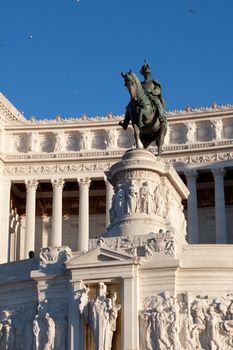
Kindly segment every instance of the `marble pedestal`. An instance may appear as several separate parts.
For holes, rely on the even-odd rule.
[[[153,235],[160,232],[170,232],[179,245],[185,244],[186,230],[186,222],[183,211],[182,200],[187,198],[188,190],[172,166],[165,164],[162,158],[156,157],[149,151],[144,149],[131,149],[125,153],[121,161],[112,166],[109,172],[106,173],[107,178],[114,188],[115,192],[112,201],[112,205],[110,209],[110,224],[103,236],[105,238],[112,237]]]

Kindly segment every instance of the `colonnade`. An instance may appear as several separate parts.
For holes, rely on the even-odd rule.
[[[214,178],[215,198],[215,215],[216,237],[216,243],[227,243],[225,204],[224,191],[224,168],[217,167],[211,170]],[[35,250],[35,231],[36,209],[36,193],[39,182],[36,178],[25,180],[26,190],[26,214],[25,237],[24,257],[27,258],[29,252]],[[86,177],[76,179],[79,185],[79,214],[79,233],[77,238],[78,248],[79,252],[88,250],[89,230],[89,189],[91,182],[91,178]],[[187,205],[187,218],[189,243],[199,244],[198,204],[197,201],[197,183],[198,171],[194,169],[188,169],[185,173],[187,181],[187,186],[190,192]],[[11,181],[7,180],[1,180],[0,185],[1,194],[0,209],[1,248],[0,255],[0,263],[7,262],[9,254],[9,207],[5,204],[10,202],[10,197]],[[53,191],[52,221],[51,242],[51,246],[62,246],[62,197],[65,180],[61,178],[51,179]],[[109,210],[111,206],[111,201],[113,193],[113,189],[110,183],[105,178],[106,194],[106,227],[109,223]]]
[[[77,179],[79,186],[79,214],[79,224],[78,245],[78,251],[88,251],[89,231],[89,189],[91,182],[91,178],[87,177]],[[25,258],[27,258],[30,251],[34,251],[35,247],[35,217],[36,189],[39,181],[33,180],[25,181],[27,191],[26,200],[26,215],[25,250]],[[51,179],[53,190],[52,222],[51,246],[62,246],[62,193],[65,182],[63,178]],[[105,180],[106,186],[106,227],[109,223],[109,210],[111,206],[111,201],[113,193],[113,188],[109,182]]]
[[[219,167],[215,168],[212,168],[211,171],[214,177],[215,209],[215,218],[216,240],[216,244],[223,244],[227,243],[226,218],[225,204],[224,185],[224,177],[225,171],[223,167]],[[197,191],[197,183],[198,171],[195,169],[190,169],[185,172],[185,174],[187,181],[187,186],[190,192],[188,199],[187,210],[187,216],[189,243],[193,243],[195,244],[199,243],[199,229],[198,214]]]

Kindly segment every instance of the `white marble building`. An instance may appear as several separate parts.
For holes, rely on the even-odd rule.
[[[103,232],[108,221],[108,212],[111,201],[112,190],[106,181],[104,172],[113,164],[121,158],[125,151],[133,146],[132,128],[126,132],[117,126],[122,117],[109,115],[102,117],[91,118],[85,117],[64,119],[59,116],[52,120],[38,120],[34,118],[27,120],[4,96],[0,94],[0,115],[1,131],[0,146],[1,168],[0,225],[1,243],[0,259],[2,263],[26,258],[30,249],[39,254],[40,248],[50,245],[66,245],[77,251],[81,247],[86,247],[87,243],[80,233],[87,238],[90,227],[90,239]],[[193,243],[233,243],[233,237],[233,112],[233,106],[214,106],[193,110],[189,108],[183,111],[168,113],[169,128],[164,147],[163,159],[168,163],[173,165],[187,185],[191,193],[185,206],[185,210],[188,222],[188,242]]]
[[[233,121],[233,105],[193,109],[189,108],[168,113],[169,130],[166,136],[161,163],[164,170],[152,169],[159,185],[162,176],[166,176],[174,187],[178,213],[173,215],[172,236],[160,218],[161,232],[155,229],[154,236],[148,236],[135,226],[134,235],[142,238],[126,239],[114,239],[115,231],[109,231],[113,238],[105,239],[95,239],[103,234],[110,221],[109,210],[112,206],[113,187],[106,178],[106,174],[115,163],[120,162],[126,151],[135,145],[131,127],[126,132],[117,125],[123,116],[86,117],[62,119],[61,115],[52,120],[27,119],[0,93],[0,264],[0,350],[5,349],[34,349],[77,350],[97,349],[102,350],[152,350],[233,349],[232,315],[233,295],[233,265],[231,257],[233,252]],[[110,322],[104,326],[107,336],[101,338],[90,319],[90,310],[95,311],[98,307],[107,309]],[[182,206],[187,220],[187,242],[181,228]],[[155,179],[147,174],[139,175],[148,183],[152,186]],[[173,166],[180,176],[170,175],[169,165]],[[35,258],[27,259],[30,251],[35,251]],[[141,203],[144,214],[152,213]],[[27,329],[26,338],[22,336],[22,328]],[[190,193],[188,197],[184,189],[186,185]],[[124,220],[122,232],[127,230]],[[106,297],[107,289],[113,297]],[[127,210],[131,214],[133,203]],[[134,253],[136,245],[138,250],[139,254]],[[149,149],[155,153],[154,145]]]

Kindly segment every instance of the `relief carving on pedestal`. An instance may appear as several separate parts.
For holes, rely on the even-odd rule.
[[[79,305],[79,309],[80,313],[85,321],[91,328],[95,343],[96,350],[112,350],[112,342],[113,334],[116,330],[116,320],[118,316],[118,312],[122,306],[120,304],[116,304],[117,296],[116,292],[112,293],[108,299],[107,294],[107,286],[102,282],[100,282],[96,290],[96,298],[90,298],[88,294],[90,289],[83,284],[82,290],[80,290]]]
[[[165,187],[163,183],[157,184],[151,181],[129,180],[122,183],[118,184],[112,199],[112,205],[110,209],[110,222],[111,224],[120,217],[127,215],[130,215],[140,213],[157,215],[165,219],[166,218],[169,220],[173,214],[172,210],[175,204],[171,191]]]

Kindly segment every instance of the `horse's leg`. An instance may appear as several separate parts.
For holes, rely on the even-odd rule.
[[[136,148],[144,148],[142,143],[140,139],[140,131],[137,125],[136,124],[132,124],[133,126],[134,131],[134,135],[136,143]]]
[[[140,132],[140,139],[143,145],[143,146],[145,149],[155,140],[154,133],[150,134],[147,134]]]
[[[167,131],[167,129],[166,125],[162,125],[162,126],[159,132],[157,142],[156,142],[158,149],[158,156],[161,156],[162,152],[162,147],[164,143],[164,139]]]

